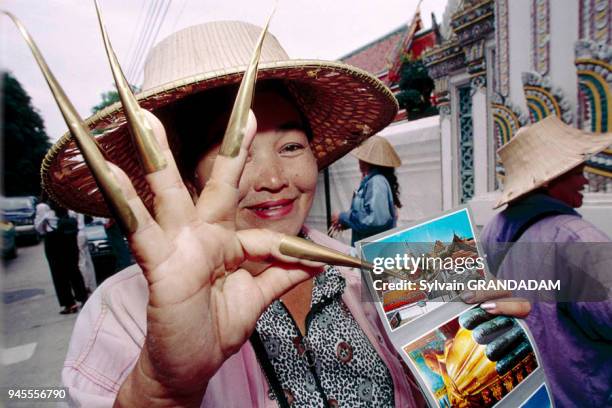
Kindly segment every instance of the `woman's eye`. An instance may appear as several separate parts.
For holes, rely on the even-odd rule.
[[[280,152],[283,153],[294,153],[304,149],[303,145],[299,143],[289,143],[282,146]]]

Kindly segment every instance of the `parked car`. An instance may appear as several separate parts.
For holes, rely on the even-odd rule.
[[[84,230],[87,238],[88,246],[94,266],[96,278],[96,283],[99,285],[108,277],[114,274],[116,267],[116,257],[113,249],[108,239],[105,229],[103,221],[97,220],[85,225]]]
[[[5,259],[14,259],[17,255],[17,250],[15,238],[16,238],[16,231],[14,225],[10,222],[0,220],[1,242],[0,244],[1,246],[2,257]]]
[[[16,236],[18,242],[25,240],[29,242],[37,243],[40,241],[40,237],[34,226],[34,221],[36,210],[36,198],[32,196],[25,196],[23,197],[5,197],[1,199],[2,219],[4,221],[10,222],[15,226]]]

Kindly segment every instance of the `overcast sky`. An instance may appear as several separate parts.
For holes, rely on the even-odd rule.
[[[91,107],[99,103],[102,92],[112,89],[113,81],[104,51],[92,0],[0,0],[0,7],[13,13],[22,20],[37,43],[52,70],[83,117],[89,116]],[[334,60],[407,23],[412,19],[418,0],[279,0],[277,10],[269,29],[279,40],[291,57]],[[113,46],[125,71],[135,65],[137,45],[147,16],[157,16],[157,21],[162,21],[155,43],[181,28],[209,21],[222,20],[243,20],[261,26],[274,5],[274,0],[146,0],[99,0]],[[9,19],[0,15],[0,61],[3,70],[9,70],[20,81],[32,98],[34,106],[41,112],[50,138],[55,141],[67,129],[47,86],[28,48]],[[440,23],[447,0],[423,0],[421,12],[426,28],[431,26],[430,15],[433,11]],[[148,36],[151,40],[158,27],[152,27]],[[138,75],[138,85],[143,77]]]

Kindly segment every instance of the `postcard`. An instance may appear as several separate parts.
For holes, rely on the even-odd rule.
[[[405,228],[396,229],[359,243],[362,258],[373,264],[374,268],[367,278],[368,284],[374,296],[380,301],[384,318],[392,331],[431,312],[457,297],[462,291],[466,290],[467,282],[474,280],[482,280],[486,276],[484,259],[481,255],[475,240],[475,232],[467,208],[462,208],[433,219]]]
[[[551,400],[550,394],[546,385],[547,384],[542,384],[521,406],[520,404],[520,408],[550,408],[553,406]]]
[[[518,320],[503,316],[494,316],[487,313],[479,307],[474,307],[435,328],[417,340],[405,345],[402,349],[413,372],[426,392],[437,407],[472,407],[485,408],[492,407],[505,398],[512,394],[513,390],[537,369],[539,365],[533,345],[524,328]],[[526,401],[524,406],[541,406],[534,403],[543,399],[537,392]]]

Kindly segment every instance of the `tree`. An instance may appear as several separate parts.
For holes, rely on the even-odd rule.
[[[108,106],[112,105],[114,103],[119,101],[120,99],[119,95],[116,89],[115,89],[101,94],[102,101],[91,109],[93,114],[94,114]],[[132,92],[136,93],[140,91],[140,88],[134,85],[130,85]]]
[[[119,101],[119,95],[117,91],[115,90],[110,90],[112,91],[105,92],[101,94],[102,101],[91,109],[93,114],[114,103]]]
[[[400,71],[400,78],[399,85],[400,91],[396,96],[400,107],[406,110],[411,119],[437,114],[437,109],[431,105],[430,97],[434,87],[434,82],[429,76],[426,68],[422,60],[414,60],[410,55],[406,55]]]
[[[10,73],[4,73],[2,84],[3,128],[4,137],[3,156],[3,169],[4,179],[3,194],[7,196],[32,195],[39,195],[41,190],[40,170],[42,161],[50,146],[49,139],[45,131],[43,120],[31,103],[31,99],[18,81]]]

